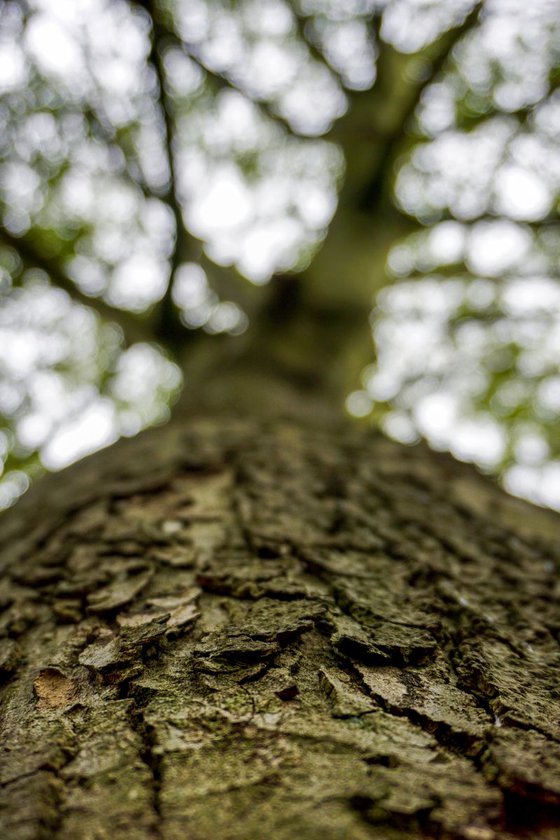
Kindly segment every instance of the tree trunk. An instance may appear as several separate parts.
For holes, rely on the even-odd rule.
[[[3,606],[0,648],[3,747],[0,796],[0,835],[7,840],[39,838],[83,839],[232,840],[458,838],[482,840],[516,837],[560,838],[560,709],[557,670],[560,621],[554,600],[558,552],[551,544],[558,518],[509,498],[471,468],[421,447],[403,448],[377,435],[326,420],[317,428],[297,412],[261,412],[259,416],[215,414],[172,424],[117,445],[41,483],[2,520]],[[270,402],[261,392],[252,395],[254,404]]]

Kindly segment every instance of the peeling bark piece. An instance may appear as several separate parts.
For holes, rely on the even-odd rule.
[[[137,650],[156,641],[164,635],[169,617],[169,612],[162,615],[151,616],[149,621],[123,627],[117,636],[93,642],[80,653],[79,658],[80,664],[99,671],[104,671],[125,666],[135,658]]]
[[[259,557],[248,558],[242,554],[235,555],[219,555],[212,559],[197,575],[197,583],[206,591],[241,598],[257,600],[264,597],[305,598],[316,598],[321,596],[322,588],[319,580],[310,580],[303,583],[301,579],[302,563],[294,557],[271,557],[268,563],[263,563],[263,558]]]
[[[141,592],[153,576],[153,570],[149,569],[121,580],[116,580],[108,586],[89,594],[87,599],[89,612],[94,613],[99,613],[111,611],[121,607],[130,602]]]
[[[423,667],[407,668],[391,666],[373,668],[359,663],[356,667],[370,695],[387,710],[399,714],[405,714],[424,721],[424,725],[441,734],[442,740],[461,741],[465,750],[469,741],[473,744],[475,749],[481,745],[486,730],[490,728],[493,722],[492,716],[477,704],[474,698],[456,686],[453,673],[442,658]]]
[[[167,622],[167,632],[173,631],[193,622],[197,619],[200,614],[195,604],[191,603],[188,603],[184,605],[179,605],[176,609],[172,611]]]
[[[333,716],[343,718],[363,715],[374,711],[374,706],[371,700],[358,690],[351,680],[349,676],[337,672],[333,669],[321,668],[318,673],[320,685],[333,705]]]
[[[157,610],[150,612],[135,613],[128,615],[119,615],[116,622],[123,628],[136,628],[148,625],[155,620],[166,618],[166,628],[168,632],[176,630],[193,621],[198,617],[199,613],[194,602],[200,594],[200,589],[195,586],[178,596],[164,596],[148,599],[147,603]]]
[[[155,642],[162,637],[166,630],[169,618],[169,612],[162,615],[153,617],[152,621],[140,625],[136,627],[126,627],[121,629],[118,640],[121,648],[124,652],[134,654],[138,648],[142,648]]]
[[[258,640],[245,635],[231,636],[224,636],[217,634],[208,634],[210,635],[195,647],[194,654],[198,661],[198,667],[202,669],[215,670],[220,670],[227,667],[234,668],[239,665],[243,665],[268,659],[280,651],[279,645],[274,642]]]
[[[156,607],[165,609],[170,611],[192,602],[198,598],[200,594],[200,589],[197,587],[193,587],[177,596],[161,596],[149,599],[148,603]]]
[[[368,625],[366,629],[353,620],[343,616],[335,618],[334,623],[336,629],[332,637],[335,648],[341,653],[351,659],[374,664],[404,664],[417,663],[426,659],[437,647],[436,640],[428,632],[418,628],[389,623],[379,623],[374,626]]]
[[[360,552],[353,550],[343,550],[332,548],[313,547],[302,550],[299,555],[310,568],[327,572],[335,577],[347,578],[354,578],[360,581],[370,581],[374,582],[381,577],[382,565],[386,562],[386,558],[381,554]],[[382,540],[377,540],[378,547],[382,546]]]
[[[363,567],[370,570],[368,582],[344,579],[335,580],[334,587],[338,604],[343,610],[366,626],[377,627],[380,622],[418,628],[427,630],[437,628],[440,622],[438,603],[433,593],[417,583],[411,588],[408,581],[418,569],[413,559],[407,562],[398,561],[391,557],[380,557],[375,555],[371,557],[363,557]]]
[[[170,615],[168,613],[161,611],[159,612],[148,612],[136,613],[128,615],[121,615],[117,616],[117,624],[122,628],[139,628],[149,624],[155,619]]]
[[[373,646],[368,632],[359,624],[352,619],[345,616],[336,616],[332,622],[334,631],[331,637],[334,648],[343,655],[351,659],[355,658],[361,661],[383,664],[388,664],[390,660],[389,656]]]
[[[368,628],[371,634],[373,646],[378,650],[387,655],[389,661],[398,663],[409,664],[422,662],[432,654],[437,649],[437,643],[435,639],[429,632],[413,627],[407,627],[396,624],[379,622],[379,624]]]
[[[173,632],[183,627],[187,624],[194,622],[200,614],[195,604],[187,603],[178,606],[170,612],[169,611],[147,612],[128,615],[118,616],[117,622],[121,628],[130,629],[144,627],[150,624],[157,619],[165,619],[167,632]]]
[[[100,671],[123,663],[124,659],[117,639],[112,639],[109,641],[95,642],[87,647],[79,656],[79,663],[87,667]]]
[[[325,613],[327,605],[307,600],[298,601],[280,602],[267,598],[262,598],[249,610],[244,625],[244,631],[256,639],[276,639],[282,644],[294,637],[312,628]]]

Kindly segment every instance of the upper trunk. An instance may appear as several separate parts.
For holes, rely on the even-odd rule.
[[[454,837],[477,840],[518,836],[560,838],[560,734],[557,677],[559,619],[553,599],[557,557],[547,540],[558,519],[506,496],[470,468],[420,447],[406,449],[377,436],[348,428],[321,409],[327,421],[300,420],[302,401],[279,390],[247,388],[243,402],[275,410],[229,414],[223,409],[198,419],[182,420],[120,444],[40,483],[2,522],[2,562],[6,578],[0,662],[5,681],[1,702],[4,749],[0,820],[5,838],[228,838],[374,838]],[[223,390],[206,404],[223,404]]]

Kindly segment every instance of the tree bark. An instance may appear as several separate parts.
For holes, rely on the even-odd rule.
[[[2,752],[0,799],[0,836],[7,838],[202,840],[365,838],[462,838],[468,840],[560,837],[560,699],[558,676],[560,618],[556,606],[558,551],[552,541],[558,518],[508,497],[471,468],[421,447],[406,448],[326,417],[318,424],[298,410],[266,412],[267,390],[253,394],[254,414],[220,412],[176,422],[122,443],[38,484],[2,521],[1,558],[4,581],[0,633]]]

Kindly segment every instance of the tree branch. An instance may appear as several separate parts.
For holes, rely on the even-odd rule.
[[[456,45],[476,24],[483,4],[482,0],[478,0],[461,24],[443,34],[431,48],[435,51],[428,77],[413,89],[402,112],[397,129],[386,137],[383,141],[380,153],[377,157],[376,166],[364,188],[360,200],[360,208],[366,211],[372,211],[383,194],[386,178],[390,175],[408,124],[415,112],[424,92],[440,73],[448,60],[453,49]]]
[[[190,59],[199,67],[218,89],[231,89],[236,90],[251,101],[264,117],[276,123],[286,131],[296,136],[307,137],[296,129],[266,100],[252,97],[230,74],[221,74],[204,61],[196,45],[184,39],[176,33],[170,24],[166,21],[164,16],[156,9],[154,0],[136,0],[137,4],[147,11],[154,24],[154,31],[157,23],[158,34],[156,40],[162,37],[179,49],[184,50]]]
[[[258,109],[265,118],[277,124],[284,130],[296,136],[307,139],[308,135],[303,134],[295,128],[266,100],[254,98],[238,83],[229,75],[222,75],[205,63],[194,45],[175,36],[176,40],[177,46],[184,49],[191,60],[200,67],[219,89],[234,89],[250,100],[253,105]]]
[[[68,293],[75,302],[93,309],[103,319],[117,323],[123,331],[126,344],[130,345],[138,341],[152,340],[153,336],[149,330],[148,325],[131,313],[124,310],[113,307],[101,298],[87,295],[70,279],[58,261],[54,260],[42,253],[28,237],[17,237],[2,229],[0,233],[0,241],[17,251],[24,263],[31,267],[39,268],[46,273],[54,284]]]
[[[188,234],[183,221],[182,208],[178,193],[178,182],[174,149],[175,128],[172,104],[166,88],[167,83],[163,57],[163,53],[166,42],[171,43],[176,37],[166,24],[162,13],[158,10],[155,0],[139,0],[138,4],[149,14],[152,24],[152,45],[149,60],[155,72],[160,92],[160,103],[162,114],[164,138],[169,174],[169,183],[167,191],[160,196],[169,206],[173,215],[176,229],[175,244],[171,259],[169,284],[159,306],[159,316],[155,329],[157,337],[173,347],[181,344],[185,341],[186,331],[181,323],[172,298],[172,292],[174,277],[179,266],[188,257],[199,259],[201,250],[200,246],[193,248],[193,240]]]
[[[472,272],[465,268],[463,263],[450,265],[442,265],[432,269],[424,271],[416,270],[405,276],[400,276],[396,282],[418,282],[430,278],[469,280],[480,279],[501,283],[505,280],[526,280],[536,277],[560,280],[560,271],[543,269],[538,271],[515,271],[510,269],[502,274],[488,274],[482,271]]]
[[[84,106],[83,114],[89,126],[91,132],[94,137],[108,145],[114,144],[118,144],[118,133],[113,129],[112,131],[104,122],[98,105],[94,107]],[[123,177],[132,186],[138,188],[146,199],[156,198],[162,199],[161,191],[156,190],[149,186],[142,174],[138,162],[137,164],[140,177],[136,176],[131,168],[129,159],[121,144],[119,147],[123,154],[124,162],[124,168],[117,173],[119,177]]]
[[[512,218],[505,213],[498,213],[486,212],[480,215],[466,219],[458,217],[448,210],[444,210],[443,212],[437,215],[426,230],[441,222],[455,221],[465,226],[471,227],[480,223],[491,223],[499,221],[507,221],[516,225],[521,228],[529,229],[537,233],[544,228],[548,229],[560,227],[560,217],[553,215],[548,215],[540,219],[528,220]]]

